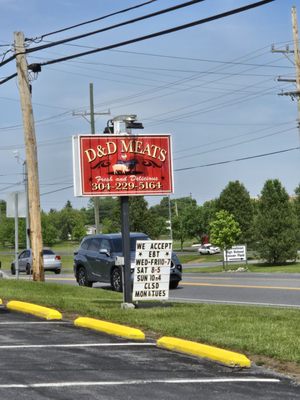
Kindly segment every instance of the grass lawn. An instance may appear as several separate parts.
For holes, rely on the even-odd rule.
[[[94,289],[49,283],[9,280],[1,279],[0,284],[0,298],[5,302],[10,299],[26,301],[59,309],[68,318],[79,316],[88,316],[116,322],[143,329],[150,336],[168,335],[206,343],[242,352],[251,355],[266,356],[284,362],[293,362],[300,365],[300,310],[243,306],[221,305],[162,303],[158,306],[143,307],[141,302],[140,307],[133,310],[121,310],[120,305],[123,300],[122,295],[108,290],[100,289]]]
[[[264,273],[300,273],[300,263],[292,263],[284,265],[278,266],[270,266],[266,264],[262,263],[255,264],[231,264],[226,267],[226,271],[233,271],[239,268],[243,268],[247,270],[247,272]],[[199,268],[195,267],[189,268],[184,272],[199,273],[213,273],[224,272],[222,265],[214,267],[203,267]]]

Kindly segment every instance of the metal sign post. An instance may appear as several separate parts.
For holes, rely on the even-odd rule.
[[[130,245],[130,236],[129,213],[129,196],[121,196],[121,221],[122,243],[122,250],[124,258],[123,284],[124,303],[127,305],[132,303],[131,278],[131,268]]]

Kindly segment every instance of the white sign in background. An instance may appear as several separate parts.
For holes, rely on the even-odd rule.
[[[170,272],[172,252],[172,240],[167,240],[163,241],[157,240],[147,240],[145,241],[137,241],[136,246],[136,254],[133,289],[133,300],[164,300],[169,298],[169,290]]]
[[[224,250],[224,260],[228,262],[233,261],[246,261],[247,259],[246,250],[246,246],[244,245],[238,245],[234,246],[230,249],[227,250],[227,255],[226,257],[226,253]]]
[[[26,216],[26,193],[24,192],[12,192],[7,195],[6,212],[6,216],[11,218],[15,217],[15,207],[16,209],[15,204],[16,204],[15,200],[15,196],[17,196],[18,212],[18,217],[23,218],[27,217]]]

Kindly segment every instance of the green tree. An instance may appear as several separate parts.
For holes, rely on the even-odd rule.
[[[112,197],[108,196],[109,197],[101,197],[99,200],[99,217],[100,225],[103,225],[103,220],[111,218],[112,214],[112,210],[115,210],[116,207],[119,207],[119,202],[117,198]],[[94,200],[95,199],[91,198],[88,203],[88,204],[87,208],[82,210],[83,214],[85,214],[85,223],[89,225],[94,225],[95,223],[94,201]]]
[[[61,211],[55,211],[51,212],[51,219],[50,219],[57,230],[59,239],[62,240],[68,240],[73,237],[73,230],[80,220],[80,223],[85,224],[85,215],[79,210],[74,209],[69,201],[68,201],[65,206]]]
[[[172,219],[172,223],[173,239],[181,241],[180,242],[180,247],[182,251],[184,242],[188,237],[188,235],[187,228],[185,223],[183,214],[177,215],[175,215]]]
[[[212,243],[220,247],[223,251],[227,252],[227,250],[237,243],[241,233],[241,229],[239,228],[239,224],[234,218],[234,216],[225,210],[221,210],[216,213],[215,220],[210,223],[210,238]],[[223,260],[223,268],[225,267],[224,258]]]
[[[154,241],[154,239],[158,239],[162,236],[167,234],[168,236],[170,233],[170,231],[166,229],[166,221],[165,217],[157,215],[157,214],[150,209],[148,211],[148,217],[147,232],[146,232]]]
[[[300,183],[299,185],[295,190],[295,198],[293,202],[293,206],[295,215],[296,225],[297,235],[298,249],[300,249]]]
[[[174,200],[170,200],[170,202],[169,201],[169,197],[163,197],[160,202],[160,203],[150,207],[150,210],[155,214],[162,217],[166,220],[169,220],[169,202],[170,204],[172,213],[175,209]]]
[[[214,199],[213,200],[207,201],[201,206],[202,224],[202,232],[200,240],[200,242],[203,242],[204,240],[209,238],[210,232],[210,224],[215,218],[216,212],[218,211],[217,206],[217,201],[218,200]]]
[[[195,200],[190,197],[184,197],[172,200],[171,201],[171,213],[172,229],[173,239],[180,241],[180,246],[183,250],[183,245],[185,240],[194,238],[202,228],[198,226],[198,217],[200,216],[199,209]]]
[[[83,220],[78,220],[72,230],[72,239],[77,241],[81,241],[81,240],[86,234],[86,230],[85,226],[83,222]]]
[[[260,199],[258,203],[258,213],[256,222],[257,240],[257,247],[260,257],[264,259],[269,263],[273,264],[277,264],[296,259],[297,253],[297,233],[295,215],[287,192],[278,179],[273,180],[267,180],[262,190]]]
[[[252,202],[249,194],[243,184],[238,181],[233,181],[228,183],[228,184],[225,188],[221,193],[217,201],[217,206],[218,210],[225,210],[234,216],[234,218],[239,224],[241,231],[241,235],[240,240],[244,243],[249,243],[253,235],[253,220],[254,212]]]
[[[42,232],[43,240],[43,244],[49,246],[53,246],[58,239],[58,232],[51,220],[51,213],[47,214],[44,212],[42,212],[41,217]]]

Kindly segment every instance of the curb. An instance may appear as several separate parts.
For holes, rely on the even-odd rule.
[[[185,340],[171,337],[163,337],[157,340],[157,346],[166,349],[201,357],[216,361],[231,367],[242,367],[251,368],[251,362],[245,355],[211,346],[206,345],[195,342]]]
[[[84,317],[80,317],[74,320],[74,325],[80,327],[88,328],[99,331],[109,334],[129,339],[137,340],[141,340],[141,341],[145,340],[145,334],[141,330],[121,325],[100,320],[92,318]]]
[[[59,311],[45,307],[29,303],[18,301],[9,301],[6,306],[8,309],[25,313],[28,313],[49,320],[60,320],[62,319],[62,315]]]

